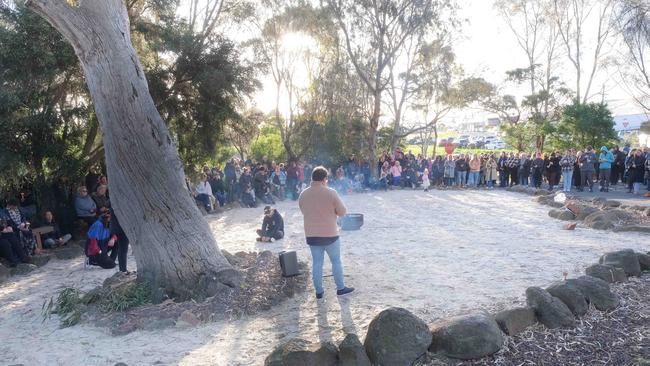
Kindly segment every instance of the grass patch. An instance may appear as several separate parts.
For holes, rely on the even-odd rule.
[[[134,282],[131,282],[116,288],[97,288],[85,294],[74,288],[66,288],[61,291],[55,299],[51,298],[43,303],[42,310],[43,321],[49,319],[53,313],[59,315],[61,323],[61,328],[69,327],[78,324],[81,319],[82,314],[87,310],[88,306],[96,306],[103,313],[121,312],[136,307],[142,306],[151,303],[151,292],[148,286]]]
[[[43,321],[50,318],[53,313],[59,315],[61,322],[61,328],[69,327],[75,325],[80,321],[84,306],[82,299],[81,292],[74,288],[64,288],[59,294],[56,299],[52,298],[48,301],[44,302],[42,309]]]
[[[120,287],[105,292],[100,296],[99,305],[101,311],[106,313],[111,312],[119,312],[136,307],[151,303],[151,292],[148,286],[133,282]]]

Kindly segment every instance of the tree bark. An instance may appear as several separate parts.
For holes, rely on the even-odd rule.
[[[82,65],[102,132],[113,207],[126,233],[132,240],[138,269],[138,277],[156,289],[161,288],[170,296],[182,299],[197,298],[214,295],[219,283],[236,287],[241,282],[241,274],[232,268],[220,251],[207,223],[203,218],[186,188],[182,164],[168,130],[152,100],[141,64],[131,43],[127,10],[122,0],[82,0],[73,6],[62,0],[29,0],[27,5],[44,18],[71,43]]]

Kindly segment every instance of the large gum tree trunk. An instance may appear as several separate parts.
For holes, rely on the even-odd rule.
[[[113,206],[127,235],[133,240],[139,280],[143,280],[156,288],[161,288],[171,296],[183,299],[210,296],[224,284],[231,287],[240,284],[241,274],[232,268],[220,251],[207,223],[186,190],[182,165],[168,130],[151,98],[141,64],[131,43],[127,11],[122,0],[30,0],[26,4],[55,27],[72,45],[82,65],[102,132]]]

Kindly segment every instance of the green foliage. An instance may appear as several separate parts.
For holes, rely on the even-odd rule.
[[[101,311],[106,313],[113,312],[120,312],[132,308],[142,306],[151,302],[151,292],[149,287],[143,284],[135,282],[131,282],[123,286],[102,291],[103,292],[98,303]]]
[[[56,175],[78,179],[89,162],[89,151],[83,152],[86,144],[88,121],[92,119],[92,109],[86,101],[87,95],[80,68],[73,50],[48,23],[32,12],[20,5],[13,9],[0,6],[0,86],[0,167],[0,190],[10,190],[18,188],[25,180],[43,185],[47,176]]]
[[[80,321],[84,305],[82,300],[80,291],[74,288],[65,288],[58,294],[56,301],[52,298],[44,303],[42,308],[43,322],[53,314],[59,315],[61,323],[61,328],[69,327],[75,325]]]
[[[612,115],[606,104],[598,103],[591,103],[585,104],[574,101],[573,104],[564,107],[556,132],[552,137],[553,145],[561,149],[572,148],[583,148],[588,145],[597,148],[604,145],[610,145],[617,142],[617,137],[614,127],[614,123]]]
[[[642,123],[641,122],[640,128],[640,132],[648,134],[650,134],[650,121],[646,121]]]
[[[255,142],[251,145],[250,149],[252,157],[258,160],[265,156],[269,159],[280,162],[285,161],[287,157],[286,154],[279,131],[274,126],[264,126],[261,130],[259,135]]]

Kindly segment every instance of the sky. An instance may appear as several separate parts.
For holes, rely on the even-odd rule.
[[[454,43],[457,60],[464,68],[466,75],[483,77],[490,82],[504,85],[505,72],[517,68],[526,67],[527,61],[523,52],[518,46],[516,39],[509,27],[493,7],[493,0],[457,0],[460,7],[459,18],[468,20],[462,26],[463,37]],[[609,70],[600,72],[597,76],[592,87],[592,93],[599,93],[590,100],[599,102],[602,98],[600,90],[605,90],[605,100],[615,115],[641,113],[640,108],[636,105],[623,84],[619,71],[615,67]],[[271,112],[275,107],[275,85],[270,75],[262,76],[263,89],[254,96],[253,105],[265,112]],[[476,108],[452,112],[445,122],[450,123],[484,120],[492,115]],[[561,69],[560,78],[566,81],[569,87],[574,88],[573,74],[565,56],[560,59],[565,63]],[[623,42],[614,42],[608,53],[608,57],[621,58],[626,51]],[[515,96],[526,95],[526,89],[508,85],[504,91]],[[306,73],[298,70],[296,78],[305,83]],[[301,40],[300,36],[294,36],[291,43],[294,48]],[[587,35],[585,41],[587,49],[593,36]],[[286,103],[281,103],[281,110],[288,110]]]

